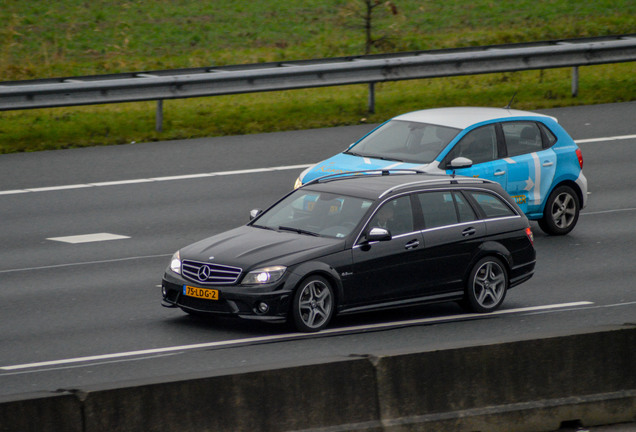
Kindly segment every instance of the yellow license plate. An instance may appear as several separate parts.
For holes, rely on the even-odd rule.
[[[218,300],[219,296],[219,291],[214,289],[210,289],[194,287],[184,285],[183,290],[183,294],[187,296],[211,300]]]

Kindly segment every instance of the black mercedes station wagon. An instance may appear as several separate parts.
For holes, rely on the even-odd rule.
[[[457,301],[473,312],[492,312],[501,305],[508,289],[529,279],[535,270],[535,252],[532,233],[526,216],[497,183],[481,179],[396,171],[376,171],[333,175],[317,179],[289,193],[265,211],[253,210],[248,224],[184,247],[174,254],[162,280],[163,307],[177,307],[193,315],[225,315],[276,322],[290,321],[299,331],[312,332],[322,330],[335,315],[433,302]]]

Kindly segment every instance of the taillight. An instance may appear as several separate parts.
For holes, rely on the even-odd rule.
[[[532,231],[530,227],[527,227],[525,230],[525,232],[530,241],[533,246],[534,244],[534,239]]]
[[[583,159],[582,152],[581,150],[577,148],[576,150],[576,154],[578,158],[579,163],[581,170],[583,167]]]

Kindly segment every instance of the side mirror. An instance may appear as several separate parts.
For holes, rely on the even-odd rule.
[[[471,167],[473,165],[473,161],[470,159],[463,157],[457,157],[450,161],[449,165],[448,163],[448,168],[456,169],[465,168]]]
[[[252,209],[250,212],[250,221],[254,219],[262,213],[264,211],[261,209]]]
[[[392,240],[391,232],[384,228],[374,227],[369,232],[366,236],[366,242],[378,242]]]

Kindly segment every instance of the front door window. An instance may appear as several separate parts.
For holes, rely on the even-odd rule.
[[[449,167],[447,173],[472,177],[489,179],[498,182],[504,189],[507,188],[507,169],[506,162],[500,159],[496,128],[496,124],[490,124],[473,130],[467,133],[454,147],[445,158],[446,165],[455,158],[460,157],[466,158],[472,161],[473,166],[454,170]]]

